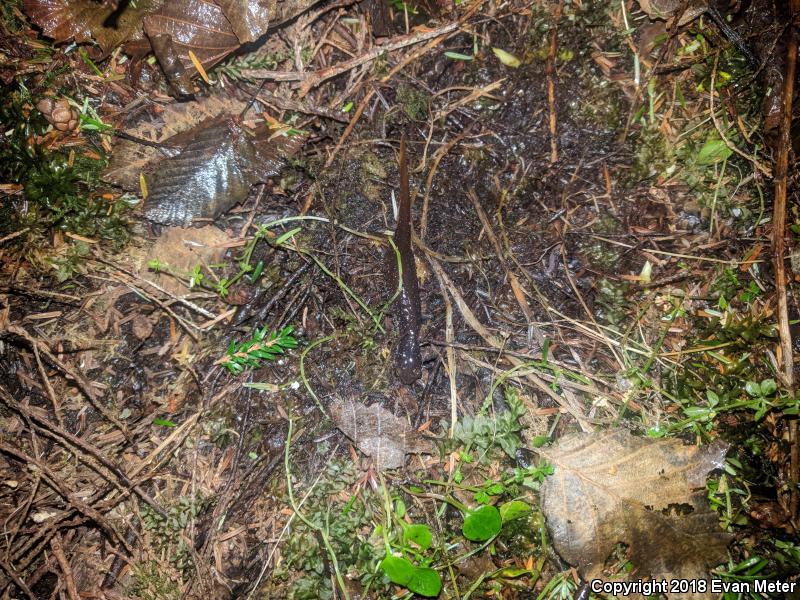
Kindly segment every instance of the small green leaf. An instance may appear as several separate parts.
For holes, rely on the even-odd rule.
[[[154,425],[158,425],[166,427],[176,427],[177,425],[173,422],[169,420],[160,418],[154,418],[152,422]]]
[[[280,246],[290,239],[302,229],[298,227],[287,232],[278,237],[274,244],[276,246]]]
[[[683,413],[689,418],[693,420],[705,420],[715,413],[707,408],[698,406],[691,406],[683,409]]]
[[[419,595],[427,597],[435,597],[439,595],[442,587],[441,578],[436,570],[429,568],[415,568],[412,577],[405,587],[410,591]]]
[[[414,575],[416,568],[409,560],[400,556],[387,555],[380,563],[380,568],[393,583],[405,587],[411,580]]]
[[[430,529],[427,525],[421,524],[410,524],[410,525],[403,523],[404,539],[408,542],[412,542],[419,546],[423,550],[427,550],[432,545],[432,534]]]
[[[531,573],[531,571],[527,569],[521,568],[507,567],[497,571],[495,574],[495,577],[500,577],[512,579],[527,575]]]
[[[536,448],[540,448],[550,442],[550,438],[547,436],[535,436],[532,441],[532,446]]]
[[[513,68],[517,68],[521,65],[521,61],[516,57],[508,52],[499,48],[492,47],[492,50],[495,55],[505,66]]]
[[[695,163],[700,166],[709,166],[722,161],[731,156],[732,151],[721,138],[711,137],[705,143],[698,153],[695,159]]]
[[[521,517],[531,512],[531,507],[525,502],[517,500],[504,503],[500,506],[499,511],[503,523],[506,523],[510,521]]]
[[[491,501],[491,496],[484,491],[480,491],[474,494],[474,501],[479,504],[489,504]]]
[[[759,384],[753,381],[748,381],[745,386],[746,392],[752,397],[757,397],[761,395],[761,388]]]
[[[481,542],[489,540],[495,536],[500,531],[502,524],[500,513],[496,507],[490,505],[486,505],[478,508],[465,514],[462,530],[463,536],[472,541]]]
[[[768,396],[773,394],[777,390],[777,386],[776,382],[772,379],[767,379],[762,381],[760,385],[760,391],[763,396]]]
[[[469,55],[453,52],[448,51],[443,54],[447,57],[456,60],[466,61],[470,61],[474,59],[474,57]]]

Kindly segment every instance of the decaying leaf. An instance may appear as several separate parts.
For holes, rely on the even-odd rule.
[[[639,0],[640,8],[652,19],[662,19],[666,20],[670,19],[676,15],[683,5],[681,0]],[[681,14],[680,19],[678,24],[682,26],[690,22],[696,18],[706,10],[708,6],[707,0],[690,0]]]
[[[554,474],[546,479],[542,487],[542,505],[556,550],[566,561],[576,566],[585,580],[603,579],[604,563],[618,543],[627,544],[637,579],[680,579],[707,578],[707,569],[725,560],[727,545],[732,538],[720,529],[717,517],[708,507],[704,491],[705,480],[709,472],[723,465],[727,446],[719,441],[700,447],[683,445],[679,439],[652,440],[635,437],[626,430],[619,429],[597,434],[573,434],[561,439],[556,446],[540,452],[555,468]]]
[[[59,42],[73,40],[79,43],[95,40],[104,52],[108,53],[117,46],[132,39],[142,38],[141,24],[143,16],[156,9],[162,4],[164,0],[140,0],[133,6],[129,6],[121,13],[113,26],[106,21],[115,13],[112,7],[99,5],[91,0],[23,0],[23,10],[35,24],[42,28],[45,35]]]
[[[156,271],[148,267],[153,260],[167,265],[164,270],[177,274],[188,273],[197,267],[206,267],[223,261],[230,238],[219,228],[210,225],[198,228],[167,228],[141,256],[135,256],[136,268],[139,276],[176,295],[183,295],[190,291],[185,279],[181,279],[166,272]]]
[[[214,219],[246,199],[252,186],[277,174],[285,164],[286,157],[297,151],[303,140],[299,136],[289,137],[281,135],[271,140],[269,127],[263,126],[256,130],[249,129],[236,118],[217,118],[199,124],[196,128],[179,135],[180,140],[175,140],[175,146],[181,148],[179,153],[162,161],[156,170],[145,176],[150,195],[145,206],[145,215],[151,221],[166,225],[189,226],[197,219]]]
[[[198,72],[188,55],[191,50],[205,69],[211,68],[243,43],[251,42],[266,34],[270,25],[277,26],[298,15],[314,4],[316,0],[141,0],[134,6],[128,5],[122,11],[88,0],[24,0],[23,8],[33,21],[42,28],[45,34],[59,42],[74,40],[79,43],[95,40],[106,53],[122,43],[134,55],[143,55],[152,50],[173,87],[179,94],[190,95],[193,91],[189,80]]]
[[[161,110],[156,117],[141,119],[135,126],[122,130],[128,135],[151,142],[162,143],[176,135],[194,128],[201,122],[222,116],[232,116],[240,114],[247,103],[230,97],[212,96],[195,101],[169,104]],[[106,181],[130,191],[137,191],[139,187],[139,175],[143,172],[149,172],[157,163],[165,158],[164,152],[154,147],[119,138],[115,140],[111,160],[102,177]]]
[[[139,177],[143,175],[148,194],[145,204],[145,215],[153,222],[184,227],[191,225],[195,219],[214,219],[245,199],[253,185],[277,174],[290,156],[300,148],[304,140],[301,136],[276,135],[265,126],[249,128],[230,112],[243,108],[245,103],[209,99],[201,103],[196,102],[170,109],[155,122],[146,122],[127,132],[136,137],[164,144],[164,148],[156,148],[129,141],[121,141],[115,147],[111,161],[102,178],[106,181],[132,191],[139,189]],[[196,122],[200,115],[207,116],[204,120]]]
[[[337,427],[349,438],[353,441],[360,451],[374,459],[376,466],[379,470],[398,468],[404,466],[406,454],[431,454],[434,448],[432,442],[424,438],[403,419],[397,417],[387,410],[377,405],[367,406],[361,403],[348,400],[333,403],[330,407],[332,418]]]
[[[275,12],[276,0],[218,0],[219,5],[230,23],[234,32],[241,43],[253,42],[266,32]]]
[[[189,56],[189,51],[193,52],[204,68],[209,69],[238,47],[241,43],[219,5],[208,0],[178,0],[165,3],[161,8],[144,18],[144,29],[162,68],[170,81],[180,93],[189,95],[193,92],[187,80],[198,72]]]

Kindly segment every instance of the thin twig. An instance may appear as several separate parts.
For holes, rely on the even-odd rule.
[[[793,396],[795,385],[793,351],[787,297],[787,278],[785,262],[787,195],[789,153],[792,146],[791,134],[794,86],[796,71],[798,44],[796,28],[791,27],[787,33],[788,37],[781,120],[780,124],[776,165],[772,239],[776,292],[778,307],[778,326],[780,341],[782,372],[789,394]],[[792,518],[797,520],[800,503],[800,492],[797,485],[800,480],[800,456],[797,420],[795,416],[789,425],[791,442],[789,476],[791,486],[789,509]],[[791,7],[796,11],[800,6],[800,0],[792,0]]]
[[[557,163],[558,157],[557,116],[555,91],[557,42],[558,26],[562,11],[562,2],[555,7],[552,19],[552,28],[550,33],[549,48],[546,69],[547,88],[549,119],[550,145],[550,164]]]
[[[69,600],[80,600],[75,582],[73,573],[68,560],[65,555],[61,541],[60,534],[56,533],[50,540],[50,546],[62,572],[62,581],[64,582]]]

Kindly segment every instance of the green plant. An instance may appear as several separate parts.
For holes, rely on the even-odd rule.
[[[18,90],[0,100],[0,121],[9,126],[5,131],[4,143],[0,148],[0,181],[21,184],[26,207],[14,207],[14,198],[4,206],[0,215],[0,236],[26,228],[31,230],[31,235],[46,236],[54,229],[108,242],[117,249],[128,240],[129,232],[125,216],[130,204],[122,200],[111,201],[96,191],[100,184],[99,175],[106,165],[106,158],[97,154],[64,149],[52,150],[36,144],[37,139],[45,133],[48,124],[38,111],[30,108],[33,102],[27,89],[20,85]]]
[[[406,514],[405,503],[398,497],[392,504],[388,504],[388,497],[385,488],[387,524],[379,530],[384,534],[384,542],[386,554],[379,566],[381,570],[392,583],[404,587],[410,591],[425,597],[437,597],[441,591],[442,583],[439,573],[431,567],[433,556],[428,552],[433,542],[432,532],[427,525],[403,521]]]
[[[170,555],[170,563],[185,576],[189,575],[192,566],[191,557],[187,543],[187,538],[182,534],[191,521],[195,519],[209,504],[209,500],[199,494],[195,497],[187,496],[180,496],[176,503],[168,509],[166,517],[146,505],[142,506],[140,516],[143,528],[153,534],[158,549]]]
[[[133,565],[132,579],[129,590],[132,597],[142,600],[178,600],[182,597],[180,585],[177,581],[173,581],[164,571],[161,565],[154,561],[148,561],[142,564]]]
[[[508,410],[495,414],[491,416],[487,414],[489,406],[485,403],[480,413],[473,416],[466,416],[457,422],[454,432],[454,440],[464,446],[463,454],[468,453],[473,446],[481,450],[482,459],[486,459],[492,447],[499,446],[509,457],[514,458],[517,450],[522,444],[520,436],[523,426],[519,421],[526,411],[524,404],[519,397],[517,390],[511,386],[505,386],[504,395]]]
[[[221,80],[220,76],[224,75],[234,81],[253,81],[250,77],[246,75],[245,71],[262,69],[269,70],[274,70],[283,62],[288,58],[281,53],[276,53],[260,54],[252,53],[246,55],[232,58],[227,60],[213,69],[210,73],[213,79]]]
[[[272,361],[289,349],[297,348],[297,340],[292,336],[293,326],[287,326],[279,331],[270,333],[266,327],[255,330],[251,338],[244,342],[231,342],[224,357],[218,362],[232,374],[237,375],[248,369],[257,368],[261,366],[263,360]]]

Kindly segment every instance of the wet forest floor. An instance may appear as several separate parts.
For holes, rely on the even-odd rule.
[[[791,338],[797,339],[793,262],[788,260],[788,291],[774,267],[774,201],[788,190],[786,257],[799,230],[793,160],[792,103],[783,103],[794,30],[782,7],[759,1],[724,8],[734,38],[710,16],[650,2],[325,2],[309,6],[218,60],[191,55],[193,98],[174,99],[177,79],[152,56],[108,39],[95,14],[114,3],[24,1],[4,4],[0,57],[2,141],[0,153],[0,598],[214,598],[612,598],[587,587],[586,580],[796,581],[800,566],[797,414]],[[169,170],[169,135],[196,136],[221,114],[271,126],[289,140],[283,167],[216,216],[182,229],[145,219],[158,172]],[[405,138],[421,311],[421,371],[413,384],[399,379],[394,359],[402,342],[395,232],[401,192],[400,139]],[[668,597],[721,597],[705,589],[675,590]],[[791,597],[752,589],[726,598]],[[199,173],[216,165],[208,155],[192,160]],[[155,2],[115,10],[156,11]]]

